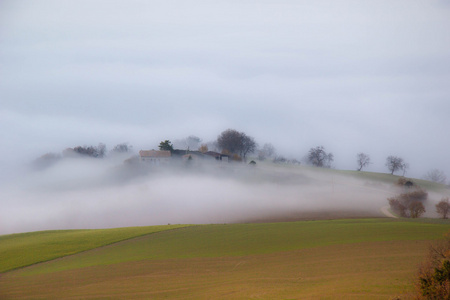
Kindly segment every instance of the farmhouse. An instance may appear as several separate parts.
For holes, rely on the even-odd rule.
[[[166,164],[170,161],[171,157],[171,153],[170,151],[162,150],[156,151],[158,150],[141,150],[140,152],[139,150],[140,161],[154,165]]]

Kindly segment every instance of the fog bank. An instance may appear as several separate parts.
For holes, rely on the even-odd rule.
[[[282,166],[260,163],[253,167],[245,164],[200,164],[188,166],[185,162],[177,166],[150,166],[139,163],[135,165],[119,164],[115,161],[77,158],[79,159],[66,159],[44,170],[23,173],[20,179],[3,186],[0,193],[4,208],[0,211],[0,234],[53,229],[101,228],[188,223],[193,224],[272,221],[287,221],[307,219],[323,219],[341,217],[382,217],[381,207],[387,205],[387,198],[399,192],[393,186],[357,179],[343,175],[336,171],[296,166]]]

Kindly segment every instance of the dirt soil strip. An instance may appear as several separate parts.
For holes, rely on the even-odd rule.
[[[388,217],[393,218],[398,218],[398,217],[391,213],[389,210],[390,207],[389,206],[385,206],[381,208],[381,212]]]

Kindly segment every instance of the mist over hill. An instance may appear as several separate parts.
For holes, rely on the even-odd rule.
[[[80,158],[63,159],[43,170],[23,172],[20,176],[1,187],[0,196],[3,200],[3,207],[0,213],[0,234],[52,229],[99,228],[189,223],[216,223],[278,221],[348,217],[382,217],[381,207],[387,205],[386,199],[399,191],[394,185],[370,179],[361,179],[343,174],[336,170],[298,166],[277,165],[272,163],[258,163],[254,166],[241,163],[211,163],[191,164],[185,161],[165,166],[151,166],[140,163],[132,164],[112,159]],[[430,202],[439,201],[439,197],[432,196]]]

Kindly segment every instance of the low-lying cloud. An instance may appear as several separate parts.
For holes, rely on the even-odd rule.
[[[303,167],[289,167],[258,163],[255,167],[243,164],[198,164],[189,166],[181,162],[179,166],[151,166],[140,163],[126,164],[108,159],[65,158],[45,170],[29,172],[0,190],[3,206],[0,215],[0,234],[53,229],[101,228],[189,223],[220,223],[299,220],[304,219],[322,219],[340,217],[381,217],[380,207],[387,205],[386,199],[398,192],[395,188],[381,183],[359,180],[333,171]]]

